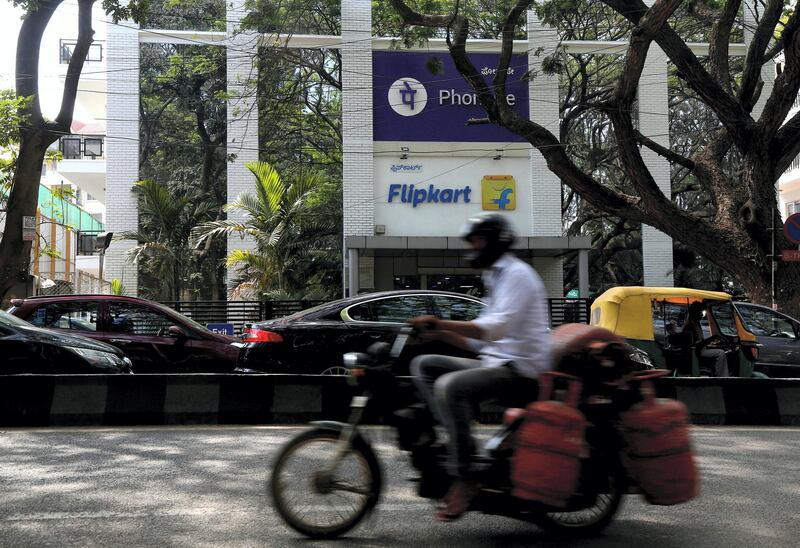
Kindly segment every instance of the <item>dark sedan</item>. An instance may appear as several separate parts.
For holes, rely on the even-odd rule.
[[[14,299],[9,312],[39,327],[77,334],[116,346],[130,358],[136,373],[235,373],[239,350],[239,341],[233,337],[212,332],[207,328],[167,307],[155,302],[132,297],[109,295],[61,295]]]
[[[762,345],[759,349],[758,357],[755,366],[755,370],[774,378],[795,378],[800,377],[800,321],[765,306],[751,303],[735,302],[734,304],[743,319],[748,330],[755,334],[758,342]]]
[[[365,351],[375,341],[393,342],[398,330],[409,318],[421,315],[432,314],[445,319],[469,321],[478,316],[484,305],[479,299],[462,294],[436,291],[407,290],[375,293],[330,302],[286,317],[258,323],[245,330],[243,337],[245,344],[240,355],[240,366],[275,373],[344,374],[342,355],[347,352]],[[443,354],[459,356],[473,355],[440,342],[415,342],[406,345],[397,366],[399,375],[407,373],[410,359],[419,354]]]
[[[112,346],[84,337],[38,328],[8,313],[0,310],[0,375],[21,374],[98,374],[131,373],[131,363],[120,350]]]

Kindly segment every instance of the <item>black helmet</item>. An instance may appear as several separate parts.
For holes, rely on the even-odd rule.
[[[462,229],[462,239],[469,241],[472,236],[480,236],[486,239],[486,245],[481,251],[472,251],[466,255],[472,268],[485,268],[490,266],[509,249],[514,240],[514,234],[509,222],[504,216],[493,213],[485,213],[473,217],[468,220]]]

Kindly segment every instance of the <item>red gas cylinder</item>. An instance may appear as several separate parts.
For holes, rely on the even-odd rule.
[[[650,379],[667,374],[665,370],[643,372],[632,381],[641,381],[641,390],[644,400],[621,415],[624,434],[628,444],[627,453],[630,470],[648,502],[660,505],[672,505],[688,501],[699,495],[699,479],[691,446],[688,410],[684,404],[676,400],[656,398],[654,388]]]
[[[582,387],[577,378],[562,373],[548,372],[539,376],[540,390],[539,401],[529,404],[526,409],[524,421],[515,437],[515,448],[512,464],[513,495],[526,500],[537,501],[556,507],[565,507],[569,498],[576,489],[580,471],[580,459],[588,454],[585,438],[586,418],[576,407]],[[569,378],[567,396],[565,402],[551,401],[553,379],[557,376]]]

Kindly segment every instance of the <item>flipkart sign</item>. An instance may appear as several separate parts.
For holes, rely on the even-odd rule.
[[[458,203],[471,203],[473,198],[472,194],[473,190],[471,186],[443,188],[433,184],[423,185],[393,183],[389,185],[388,203],[397,203],[410,204],[414,209],[423,204],[441,203],[445,204]],[[482,209],[493,211],[497,210],[512,211],[516,209],[516,185],[513,175],[485,175],[481,182],[481,197]]]
[[[482,199],[482,210],[506,210],[511,211],[516,209],[516,185],[513,176],[507,175],[485,175],[481,181]]]

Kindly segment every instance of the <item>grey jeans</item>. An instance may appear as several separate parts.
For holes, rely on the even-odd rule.
[[[434,416],[448,430],[448,470],[453,476],[468,477],[474,448],[470,424],[473,419],[477,403],[499,399],[501,404],[522,405],[537,398],[536,381],[519,375],[509,366],[483,368],[481,360],[437,355],[423,355],[412,359],[411,370],[415,384]]]
[[[729,373],[725,351],[721,349],[711,348],[704,348],[699,351],[700,357],[705,358],[710,360],[714,360],[715,376],[718,377],[726,377],[730,376]]]

